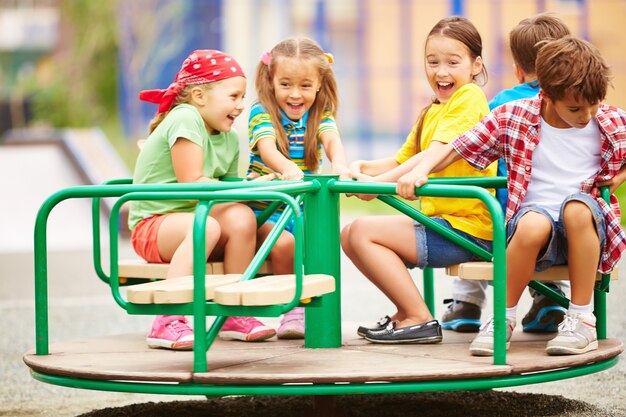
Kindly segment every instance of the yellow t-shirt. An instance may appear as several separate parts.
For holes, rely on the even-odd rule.
[[[428,148],[433,141],[448,143],[468,130],[478,123],[482,117],[489,113],[488,104],[484,93],[476,84],[470,83],[463,86],[444,104],[433,104],[426,114],[423,123],[421,139],[421,150]],[[482,239],[492,240],[492,226],[491,217],[486,207],[480,200],[472,199],[421,197],[421,209],[425,215],[441,217],[448,221],[454,228],[465,232]],[[428,178],[447,177],[488,176],[497,176],[497,163],[492,164],[482,171],[478,171],[464,160],[459,160],[450,165],[442,171],[430,174]],[[417,123],[407,138],[403,146],[396,154],[395,159],[400,165],[415,154],[415,132],[417,128]]]

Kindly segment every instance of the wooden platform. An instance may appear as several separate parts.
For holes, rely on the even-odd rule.
[[[546,341],[552,336],[526,334],[519,331],[514,332],[511,347],[507,355],[507,365],[494,366],[490,357],[474,357],[469,354],[469,343],[475,335],[444,331],[444,342],[436,345],[388,345],[372,344],[355,335],[356,326],[345,327],[343,346],[337,349],[304,349],[302,340],[283,341],[275,338],[257,344],[216,340],[207,354],[209,373],[192,373],[193,352],[177,352],[147,348],[144,334],[130,334],[51,344],[50,355],[38,356],[32,351],[24,355],[24,362],[35,371],[51,375],[98,380],[143,381],[167,383],[187,383],[236,385],[257,384],[276,385],[290,383],[357,383],[381,381],[395,382],[500,377],[560,369],[592,363],[613,358],[623,351],[624,345],[618,338],[599,341],[599,350],[582,355],[566,356],[549,356],[544,352]]]

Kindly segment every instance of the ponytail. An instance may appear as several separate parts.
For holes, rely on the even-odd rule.
[[[433,97],[433,101],[421,110],[416,123],[417,125],[414,136],[415,144],[415,154],[421,153],[421,139],[425,116],[432,106],[434,104],[439,104],[439,100]]]

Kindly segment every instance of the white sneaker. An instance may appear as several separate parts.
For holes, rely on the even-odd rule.
[[[588,317],[575,313],[567,312],[564,319],[558,327],[558,335],[547,343],[546,352],[550,355],[563,355],[580,354],[598,349],[596,326],[596,320],[594,316]]]
[[[474,356],[493,356],[494,347],[494,331],[493,316],[489,321],[482,325],[479,332],[470,345],[470,353]],[[511,336],[516,324],[516,320],[506,317],[506,349],[509,350]]]

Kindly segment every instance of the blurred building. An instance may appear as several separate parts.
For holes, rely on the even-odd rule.
[[[0,0],[0,135],[9,128],[26,126],[30,118],[30,110],[29,101],[23,90],[24,80],[29,78],[35,70],[36,65],[42,58],[49,54],[58,46],[59,34],[59,12],[57,0]]]
[[[254,70],[261,54],[283,38],[296,35],[305,35],[313,38],[335,56],[334,69],[340,90],[340,128],[345,138],[358,140],[359,147],[388,146],[390,150],[401,143],[411,127],[420,109],[427,104],[432,94],[424,76],[423,65],[423,51],[426,34],[439,19],[456,14],[464,15],[474,22],[483,37],[484,60],[489,72],[489,82],[484,88],[488,98],[503,88],[511,87],[516,83],[512,71],[512,61],[508,47],[508,31],[522,19],[542,11],[554,12],[567,23],[575,35],[588,39],[601,50],[614,71],[614,88],[609,93],[607,102],[626,108],[626,98],[618,92],[626,90],[626,58],[619,47],[626,39],[626,31],[620,30],[620,23],[626,20],[626,3],[622,0],[540,0],[532,1],[500,0],[453,0],[443,1],[421,0],[254,0],[153,2],[156,6],[150,10],[138,4],[150,1],[141,0],[137,2],[126,2],[120,6],[122,29],[122,65],[133,60],[134,66],[126,66],[121,73],[127,78],[135,78],[137,82],[124,81],[130,89],[124,96],[133,101],[139,88],[166,88],[186,54],[196,48],[221,48],[238,58],[249,78],[248,103],[254,99]],[[125,119],[133,119],[131,135],[144,135],[147,121],[154,112],[154,106],[149,106],[139,119],[131,111]],[[175,54],[172,65],[161,65],[155,55]],[[243,115],[237,122],[238,131],[244,136],[247,122]],[[190,40],[201,29],[205,35]],[[146,20],[152,18],[162,24],[149,24]],[[131,30],[133,34],[130,43],[125,41]],[[152,67],[145,71],[140,69],[142,64]],[[201,2],[205,8],[195,7]],[[134,130],[140,124],[143,130]],[[213,11],[206,8],[210,3]]]
[[[626,90],[626,60],[620,46],[626,41],[626,31],[620,28],[626,17],[626,2],[622,0],[359,0],[146,0],[121,1],[117,0],[114,26],[117,31],[119,80],[118,85],[119,109],[126,136],[133,141],[146,135],[147,125],[156,110],[156,106],[138,101],[137,94],[141,89],[167,88],[184,59],[193,49],[222,49],[236,57],[248,75],[248,108],[254,99],[254,70],[261,54],[285,37],[303,35],[314,38],[335,57],[334,69],[340,91],[339,126],[343,136],[361,155],[349,154],[350,159],[367,156],[375,146],[393,150],[404,140],[421,108],[428,103],[432,93],[425,79],[423,67],[423,51],[426,34],[439,19],[452,15],[464,15],[474,22],[482,35],[484,46],[484,61],[489,72],[489,81],[484,88],[489,99],[499,90],[515,85],[507,42],[510,29],[522,19],[543,11],[554,12],[568,24],[574,34],[589,40],[601,50],[614,72],[613,86],[606,101],[624,108],[626,99],[620,92]],[[20,78],[32,70],[39,57],[62,47],[58,34],[62,29],[59,2],[67,9],[80,0],[0,0],[0,106],[13,107]],[[20,111],[1,111],[0,127],[23,122],[28,109]],[[247,121],[245,113],[235,123],[245,148]]]

